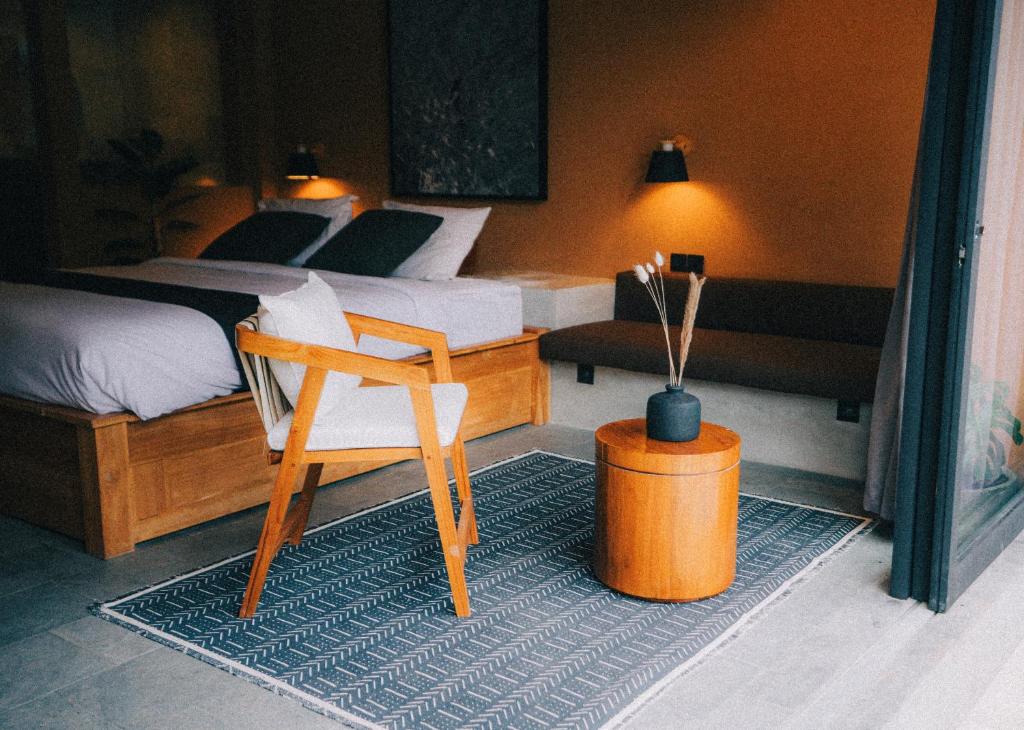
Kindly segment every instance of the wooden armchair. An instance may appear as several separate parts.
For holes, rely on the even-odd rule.
[[[271,462],[280,465],[239,616],[246,618],[254,615],[271,561],[284,543],[300,544],[323,466],[327,462],[417,459],[423,460],[456,613],[460,618],[471,614],[463,568],[468,546],[478,541],[469,477],[460,426],[467,395],[465,385],[453,384],[446,337],[443,333],[360,315],[344,313],[357,341],[364,334],[420,345],[431,351],[436,381],[433,385],[426,370],[409,364],[324,346],[305,344],[261,333],[255,315],[236,326],[236,342],[255,402],[267,430]],[[329,369],[394,385],[351,388],[351,401],[328,404],[318,410],[321,392]],[[289,412],[265,357],[304,364],[306,369],[294,411]],[[456,525],[444,464],[444,458],[451,458],[460,506],[460,519]],[[288,508],[301,465],[307,465],[303,488],[296,504]]]

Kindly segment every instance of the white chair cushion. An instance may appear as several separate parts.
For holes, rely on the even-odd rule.
[[[417,205],[385,200],[382,204],[382,208],[424,213],[443,217],[442,225],[422,245],[393,271],[390,276],[426,280],[448,280],[456,277],[463,262],[470,252],[492,208],[467,208]]]
[[[356,351],[354,336],[333,290],[314,273],[310,272],[306,283],[297,289],[278,296],[260,295],[259,324],[261,332],[286,339],[309,344],[323,345],[349,351]],[[296,405],[306,366],[299,363],[270,359],[270,367],[282,391],[292,406]],[[342,400],[350,390],[355,390],[361,380],[361,376],[330,371],[320,398],[321,403]]]
[[[360,387],[346,392],[337,400],[328,402],[322,401],[305,447],[311,451],[361,448],[416,447],[420,445],[409,389],[405,386]],[[461,383],[444,383],[431,385],[439,441],[442,447],[450,445],[454,440],[459,428],[468,397],[466,386]],[[268,444],[272,450],[284,450],[294,413],[289,413],[276,424],[268,434]]]

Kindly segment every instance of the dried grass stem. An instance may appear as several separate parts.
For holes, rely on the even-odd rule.
[[[692,340],[694,325],[702,289],[706,280],[705,276],[699,278],[691,271],[689,277],[689,288],[682,323],[678,363],[678,379],[675,384],[680,385],[684,368]]]
[[[667,350],[669,369],[669,384],[675,386],[681,386],[683,370],[691,344],[694,325],[702,287],[705,281],[704,277],[699,278],[693,273],[689,273],[689,286],[680,335],[678,369],[674,360],[669,328],[665,286],[662,272],[663,256],[657,251],[655,257],[656,264],[635,264],[633,269],[637,279],[642,284],[654,303],[662,326]]]

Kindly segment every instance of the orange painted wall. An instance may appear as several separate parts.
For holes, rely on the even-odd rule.
[[[467,267],[471,270],[536,269],[608,276],[659,249],[705,254],[710,274],[890,286],[896,280],[923,98],[935,0],[859,0],[654,0],[634,4],[614,0],[549,1],[549,201],[497,204]],[[388,196],[387,110],[385,2],[347,2],[342,13],[334,2],[279,4],[278,70],[276,120],[282,154],[295,142],[324,143],[323,170],[336,190],[355,191],[370,208]],[[688,158],[691,183],[646,186],[642,181],[648,155],[661,137],[686,134],[696,146]]]

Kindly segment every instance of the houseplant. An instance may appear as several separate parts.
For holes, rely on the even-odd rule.
[[[689,272],[689,285],[686,304],[682,320],[678,350],[678,366],[674,357],[669,327],[664,281],[662,270],[664,259],[661,253],[656,251],[654,257],[655,263],[637,264],[633,267],[636,278],[645,288],[654,303],[660,319],[667,349],[669,380],[664,392],[654,394],[647,401],[647,434],[650,439],[678,442],[694,440],[699,435],[701,418],[700,400],[685,391],[682,384],[682,374],[689,352],[701,291],[706,279]]]
[[[163,135],[154,130],[145,128],[122,138],[106,140],[115,156],[104,160],[89,160],[82,165],[83,178],[88,182],[134,189],[141,198],[142,207],[140,211],[131,206],[106,207],[95,210],[96,218],[123,228],[128,236],[107,243],[104,253],[115,261],[126,260],[138,255],[161,256],[165,233],[196,230],[199,226],[193,222],[173,217],[172,213],[191,201],[201,197],[202,192],[185,192],[173,196],[179,177],[197,166],[196,160],[189,155],[167,156]]]

